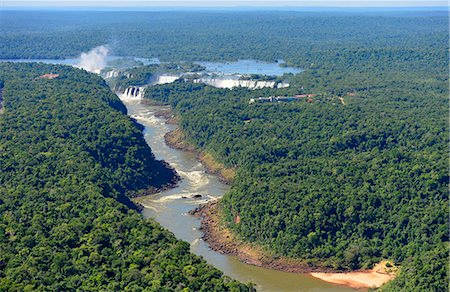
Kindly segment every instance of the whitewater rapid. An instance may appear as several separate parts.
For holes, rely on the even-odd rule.
[[[201,204],[219,199],[228,191],[230,187],[220,182],[218,178],[207,173],[202,165],[198,162],[195,154],[172,149],[165,144],[164,135],[169,131],[174,130],[176,126],[166,124],[163,119],[155,116],[156,112],[167,108],[150,106],[142,104],[137,101],[125,101],[128,110],[128,114],[144,126],[144,137],[157,159],[167,161],[178,173],[183,178],[176,188],[171,189],[152,195],[135,199],[144,206],[143,215],[147,218],[153,218],[165,228],[174,233],[176,237],[190,243],[192,252],[202,257],[209,263],[215,266],[225,274],[243,282],[251,282],[256,284],[258,291],[303,291],[326,292],[347,292],[352,290],[345,287],[337,286],[314,278],[308,275],[296,274],[260,268],[240,262],[237,258],[212,251],[206,243],[201,239],[200,220],[187,214]],[[201,198],[190,198],[195,195],[201,195]]]

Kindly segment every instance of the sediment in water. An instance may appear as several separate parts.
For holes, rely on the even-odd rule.
[[[228,168],[222,163],[216,160],[211,154],[206,151],[200,151],[193,145],[188,142],[185,135],[182,130],[178,127],[174,130],[169,132],[164,135],[165,143],[170,147],[175,149],[189,152],[196,153],[198,159],[205,167],[207,172],[214,175],[218,177],[220,181],[226,184],[230,184],[234,181],[235,175],[235,170],[232,168]],[[166,123],[178,125],[179,119],[169,110],[165,110],[157,113],[155,115],[166,119]]]
[[[243,262],[249,264],[270,269],[303,274],[309,274],[324,281],[342,285],[357,289],[376,288],[391,280],[395,277],[396,270],[388,271],[379,267],[383,262],[377,265],[372,270],[363,270],[347,272],[338,271],[331,268],[322,266],[301,260],[275,256],[257,246],[242,242],[233,235],[230,230],[223,225],[220,216],[220,208],[219,203],[215,201],[200,206],[194,210],[190,211],[189,214],[196,217],[201,218],[201,229],[203,233],[202,240],[208,243],[211,249],[224,254],[236,256]]]
[[[230,230],[223,225],[220,214],[220,208],[218,202],[210,202],[191,211],[189,214],[201,219],[201,229],[203,233],[202,239],[215,251],[225,254],[237,256],[243,262],[257,266],[284,271],[288,272],[303,273],[307,273],[315,271],[331,271],[333,270],[325,267],[317,267],[312,264],[302,260],[296,260],[272,255],[260,247],[243,242],[235,237]]]
[[[357,289],[362,289],[374,287],[378,287],[395,277],[394,274],[381,273],[375,269],[345,272],[321,265],[315,262],[298,259],[287,258],[274,255],[259,246],[246,243],[236,238],[234,234],[227,228],[223,225],[223,221],[220,216],[220,209],[218,200],[200,206],[189,212],[190,215],[201,218],[201,229],[203,233],[202,240],[208,243],[211,249],[219,253],[236,256],[244,263],[275,270],[312,275],[325,281],[350,287]],[[211,154],[204,152],[200,152],[191,144],[187,142],[185,135],[178,126],[176,129],[165,134],[164,138],[167,145],[172,148],[185,151],[196,153],[199,161],[204,165],[208,172],[217,176],[223,183],[232,184],[235,174],[235,170],[227,168],[222,164],[216,161]],[[166,118],[166,123],[178,125],[179,120],[170,109],[155,114],[159,117]]]

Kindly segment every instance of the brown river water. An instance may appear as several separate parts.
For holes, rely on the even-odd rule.
[[[245,283],[251,282],[255,284],[258,291],[313,291],[317,292],[334,291],[354,291],[353,289],[325,282],[306,274],[298,274],[266,269],[242,263],[234,256],[224,255],[214,251],[201,239],[202,233],[198,229],[200,225],[200,220],[187,214],[187,212],[195,208],[200,204],[212,200],[216,200],[223,196],[230,187],[222,183],[214,176],[206,173],[204,168],[196,159],[195,154],[172,149],[165,144],[163,135],[177,126],[165,124],[164,119],[155,117],[155,112],[160,111],[163,107],[156,107],[143,104],[138,101],[125,102],[129,115],[145,126],[144,135],[146,141],[151,148],[157,159],[166,161],[174,168],[183,179],[177,187],[157,194],[139,198],[135,200],[144,206],[143,214],[145,218],[153,218],[164,227],[174,233],[176,237],[190,243],[192,252],[202,257],[208,262],[220,270],[226,275]],[[190,195],[202,195],[202,199],[190,199]]]

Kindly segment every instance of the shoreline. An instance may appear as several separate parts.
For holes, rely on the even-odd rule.
[[[327,267],[319,266],[304,260],[273,256],[261,247],[245,243],[235,238],[231,231],[222,225],[218,203],[218,201],[214,201],[199,206],[193,210],[189,211],[189,215],[199,218],[201,221],[202,240],[204,240],[212,250],[224,254],[235,256],[242,262],[256,266],[279,271],[303,274],[308,274],[312,277],[317,278],[323,281],[352,288],[359,290],[366,290],[369,288],[377,288],[396,277],[394,271],[386,272],[386,268],[382,271],[382,262],[378,264],[371,270],[360,270],[348,272],[343,272]],[[177,125],[176,129],[165,134],[164,137],[165,143],[171,148],[196,154],[198,161],[202,163],[208,173],[212,174],[218,177],[220,181],[226,184],[232,184],[235,174],[235,169],[228,169],[222,164],[218,162],[209,154],[205,152],[200,152],[191,144],[186,141],[185,136],[178,125],[179,119],[173,113],[171,108],[155,112],[155,116],[160,117],[165,119],[167,124]],[[224,171],[229,171],[230,176],[224,175]]]
[[[336,273],[328,273],[316,272],[310,273],[311,276],[329,283],[337,284],[347,286],[355,289],[359,289],[378,288],[389,281],[396,277],[391,275],[381,273],[371,270],[368,271],[362,272]]]
[[[171,189],[176,188],[182,179],[174,167],[173,168],[170,164],[163,160],[154,160],[162,164],[163,167],[167,168],[171,175],[171,179],[165,183],[157,187],[153,186],[150,186],[144,189],[133,191],[128,191],[124,194],[133,203],[137,210],[142,211],[143,207],[142,204],[135,202],[134,199],[141,197],[147,196],[162,192]],[[136,120],[130,117],[132,121],[142,132],[145,127]],[[124,102],[121,100],[122,104]]]
[[[218,202],[216,201],[204,204],[189,212],[190,215],[201,219],[201,225],[200,229],[203,233],[202,240],[208,243],[211,249],[218,252],[238,257],[240,261],[257,266],[272,269],[288,272],[305,274],[313,272],[336,272],[330,268],[314,266],[303,260],[299,260],[269,255],[263,248],[245,243],[236,238],[229,229],[222,225],[222,221],[220,217]]]
[[[220,214],[218,202],[214,201],[200,206],[189,212],[189,214],[202,220],[200,229],[203,233],[202,239],[207,243],[212,250],[224,254],[235,256],[242,262],[252,265],[269,269],[293,273],[308,274],[313,277],[331,283],[345,286],[359,290],[366,290],[369,288],[377,288],[389,281],[395,278],[396,269],[389,271],[385,269],[386,260],[380,263],[370,270],[360,270],[348,272],[341,272],[326,267],[314,266],[305,261],[283,257],[271,256],[260,247],[245,243],[235,238],[229,229],[223,226],[220,219]]]
[[[209,153],[205,151],[200,151],[193,145],[186,141],[186,137],[180,128],[178,124],[179,120],[173,113],[171,109],[166,109],[155,113],[155,116],[165,119],[167,124],[176,125],[177,127],[176,129],[168,132],[164,135],[165,144],[172,148],[187,152],[195,153],[198,161],[202,163],[205,168],[207,173],[214,175],[223,183],[229,185],[233,183],[235,176],[235,169],[228,168],[222,163],[218,161]]]

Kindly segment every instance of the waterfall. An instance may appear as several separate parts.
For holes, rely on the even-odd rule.
[[[207,78],[202,78],[200,79],[194,79],[193,82],[196,83],[203,83],[219,88],[228,88],[230,89],[236,87],[245,87],[250,89],[273,88],[284,88],[289,87],[289,83],[284,83],[282,82],[278,83],[274,81],[268,81],[246,80],[233,79]]]
[[[151,85],[162,84],[172,83],[180,78],[180,76],[172,75],[156,75],[158,76],[153,76],[150,81],[150,83]]]
[[[102,71],[101,76],[106,79],[110,78],[114,78],[119,77],[120,72],[116,70],[112,70],[104,72],[103,73]]]
[[[117,96],[118,95],[120,99],[125,100],[141,100],[144,98],[145,88],[146,87],[130,86],[125,89],[123,93],[117,92]]]

